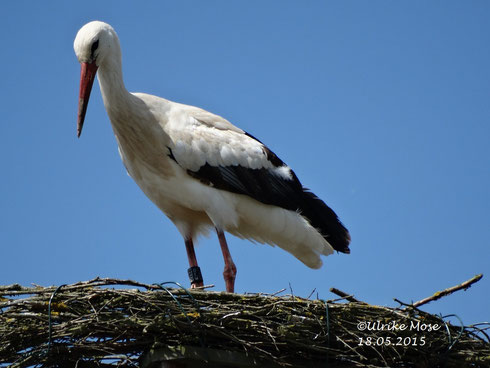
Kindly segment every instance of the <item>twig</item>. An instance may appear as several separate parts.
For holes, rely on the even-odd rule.
[[[414,309],[418,311],[421,311],[418,308],[413,306],[413,304],[406,303],[396,298],[393,298],[394,301],[400,304],[400,306],[413,308]],[[403,308],[399,307],[400,310],[405,310],[405,308]]]
[[[479,274],[468,280],[464,282],[459,285],[454,286],[435,293],[431,296],[416,302],[411,305],[416,308],[426,304],[432,301],[434,301],[451,294],[459,290],[469,288],[473,284],[479,281],[483,276],[483,274]]]
[[[314,293],[316,290],[316,289],[315,287],[306,299],[308,299],[306,300],[310,299],[310,298]]]
[[[330,288],[330,292],[331,292],[339,296],[343,299],[345,299],[349,301],[350,302],[354,302],[367,304],[355,298],[350,294],[344,292],[336,288],[332,288],[334,287]]]
[[[210,285],[206,285],[195,287],[196,290],[202,290],[212,288],[216,287],[215,286],[214,284],[208,284]]]
[[[287,288],[282,288],[284,289],[279,290],[269,296],[276,296],[281,293],[285,291],[286,289]]]
[[[291,283],[289,281],[289,287],[291,294],[291,298],[294,299],[294,294]]]

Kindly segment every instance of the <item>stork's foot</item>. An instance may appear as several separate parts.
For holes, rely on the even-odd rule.
[[[204,286],[202,274],[199,266],[193,266],[188,269],[188,273],[191,284],[191,289]]]
[[[237,270],[235,265],[236,264],[232,263],[230,264],[225,266],[225,268],[223,274],[227,292],[235,293],[234,292],[234,285],[236,277]]]

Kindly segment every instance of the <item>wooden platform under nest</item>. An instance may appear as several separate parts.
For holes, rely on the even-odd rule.
[[[55,287],[25,287],[18,285],[0,286],[0,367],[28,367],[35,366],[64,367],[163,367],[162,362],[181,362],[183,367],[203,366],[267,367],[464,367],[490,367],[490,342],[485,331],[489,325],[463,327],[452,325],[441,317],[426,313],[413,306],[402,305],[398,308],[376,306],[356,301],[346,295],[337,301],[310,300],[294,296],[246,295],[200,290],[189,290],[172,283],[157,285],[148,285],[129,280],[98,279]]]

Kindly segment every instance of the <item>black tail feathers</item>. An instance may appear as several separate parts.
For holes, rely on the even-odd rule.
[[[319,230],[322,235],[335,250],[344,253],[350,253],[349,245],[351,238],[348,231],[338,218],[335,212],[313,193],[304,188],[303,191],[303,202],[300,210],[302,215],[307,218],[312,226]]]

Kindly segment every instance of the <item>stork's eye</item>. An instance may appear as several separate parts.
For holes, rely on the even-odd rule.
[[[99,43],[99,40],[97,40],[92,44],[91,49],[91,53],[93,57],[94,53],[98,47]]]

